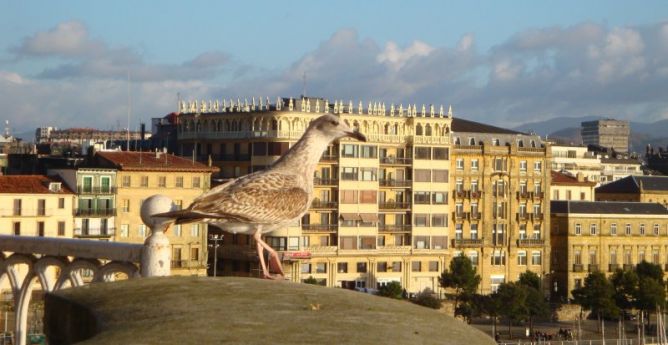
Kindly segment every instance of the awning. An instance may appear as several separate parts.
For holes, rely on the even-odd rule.
[[[340,216],[344,221],[356,221],[360,220],[360,218],[359,214],[353,213],[341,213]]]
[[[378,221],[378,216],[377,214],[369,213],[363,213],[359,215],[363,223],[374,223]]]

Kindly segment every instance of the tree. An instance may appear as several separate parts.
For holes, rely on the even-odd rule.
[[[518,282],[519,285],[526,289],[527,298],[526,305],[528,315],[530,332],[533,333],[533,321],[535,317],[545,317],[550,315],[550,309],[549,305],[540,289],[541,285],[541,279],[535,272],[527,271],[520,275]]]
[[[526,286],[532,287],[537,290],[540,290],[541,286],[541,278],[535,273],[531,271],[527,271],[521,274],[520,275],[519,280],[519,284]]]
[[[526,287],[514,282],[509,283],[504,283],[500,284],[493,297],[500,307],[499,314],[508,320],[508,327],[509,337],[512,338],[512,322],[525,320],[529,314],[526,301],[527,300],[528,290]]]
[[[465,317],[469,322],[473,312],[472,301],[472,296],[477,289],[481,279],[472,264],[469,258],[462,254],[452,259],[449,266],[449,270],[444,271],[441,275],[440,280],[441,287],[446,288],[451,288],[455,290],[454,296],[450,298],[453,299],[455,304],[455,315],[459,315]]]
[[[659,265],[650,263],[644,261],[636,265],[635,271],[638,277],[638,283],[635,298],[635,307],[641,311],[641,315],[640,319],[649,323],[649,317],[645,317],[647,313],[657,311],[657,307],[663,307],[665,303],[665,299],[666,295],[665,290],[665,284],[663,278],[663,271]],[[646,326],[644,323],[642,327]]]
[[[397,281],[393,281],[388,283],[381,286],[378,291],[379,296],[387,297],[397,299],[402,299],[403,290],[400,282]]]
[[[623,310],[631,310],[636,304],[635,297],[637,296],[638,278],[636,271],[617,269],[610,279],[614,289],[614,300],[617,307]]]
[[[318,285],[318,280],[312,276],[310,276],[302,281],[304,282],[302,283],[314,285]]]
[[[585,279],[583,287],[572,290],[572,294],[576,303],[580,304],[582,308],[589,310],[598,317],[599,325],[599,332],[602,328],[601,327],[604,317],[617,317],[619,313],[619,309],[615,303],[615,290],[610,282],[602,272],[591,272]]]
[[[411,300],[413,303],[427,307],[435,309],[441,309],[441,300],[434,296],[432,291],[429,289],[425,289],[419,293],[413,298]]]
[[[473,303],[475,307],[476,314],[479,315],[485,314],[492,318],[492,334],[496,336],[496,326],[497,322],[502,306],[497,294],[495,293],[486,295],[476,294],[473,295]]]

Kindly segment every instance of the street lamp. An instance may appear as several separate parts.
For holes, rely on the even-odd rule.
[[[217,276],[217,263],[218,259],[217,254],[217,250],[219,246],[218,242],[223,240],[223,235],[213,234],[209,236],[209,240],[214,242],[213,246],[212,244],[209,245],[210,249],[212,246],[214,249],[214,266],[213,277]]]

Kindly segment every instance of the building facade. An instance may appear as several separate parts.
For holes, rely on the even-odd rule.
[[[599,187],[595,191],[597,201],[625,201],[634,202],[659,203],[668,208],[668,177],[664,176],[629,176]]]
[[[642,171],[640,162],[636,159],[628,158],[601,158],[601,170],[600,183],[603,184],[610,183],[629,176],[641,176],[645,173]]]
[[[602,166],[600,156],[594,152],[588,151],[587,147],[583,146],[551,145],[552,155],[551,169],[555,171],[567,172],[574,176],[581,172],[587,181],[592,181],[598,183],[601,177]]]
[[[153,195],[162,194],[172,199],[178,207],[186,207],[198,196],[210,189],[211,174],[218,170],[209,166],[169,154],[119,151],[103,151],[95,154],[95,165],[101,169],[116,169],[116,189],[115,198],[117,210],[114,223],[113,241],[135,243],[144,243],[149,230],[140,218],[140,211],[143,201]],[[172,247],[172,272],[178,275],[202,275],[206,273],[207,237],[207,225],[203,223],[173,225],[166,233]]]
[[[552,222],[551,236],[553,260],[550,267],[554,274],[551,284],[553,296],[563,301],[572,297],[571,290],[583,286],[585,277],[591,272],[600,271],[609,276],[618,269],[632,269],[636,264],[645,261],[660,265],[664,268],[668,267],[668,210],[660,204],[654,203],[631,202],[552,201]]]
[[[455,118],[452,125],[453,131],[451,183],[454,187],[452,195],[452,218],[454,225],[453,255],[465,254],[474,262],[482,279],[480,292],[485,293],[494,292],[499,284],[518,280],[520,274],[528,270],[536,273],[544,279],[549,269],[549,237],[545,234],[549,226],[549,198],[550,174],[549,170],[550,154],[549,146],[538,137]]]
[[[551,181],[550,190],[551,200],[569,200],[590,201],[594,201],[595,195],[595,190],[596,182],[588,181],[581,172],[574,176],[567,173],[556,171],[551,171]]]
[[[624,121],[609,119],[583,122],[581,122],[581,134],[584,145],[595,145],[614,149],[616,152],[625,153],[629,152],[629,143],[630,129],[628,121]]]

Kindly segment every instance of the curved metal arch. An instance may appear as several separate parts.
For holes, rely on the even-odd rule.
[[[78,271],[82,269],[91,269],[94,273],[94,280],[99,274],[101,263],[99,260],[93,259],[76,259],[68,265],[58,279],[55,285],[54,289],[60,289],[68,279],[73,287],[80,286],[82,285],[82,281],[78,275]]]
[[[47,274],[47,269],[52,266],[58,267],[60,270],[60,275],[64,274],[65,269],[70,262],[68,259],[63,257],[46,256],[38,259],[35,263],[33,267],[34,272],[36,273],[39,279],[41,286],[43,290],[48,292],[53,291],[56,286],[56,282],[53,282]]]
[[[6,270],[8,274],[10,285],[15,295],[20,292],[21,287],[23,280],[19,279],[18,273],[15,268],[15,266],[20,264],[24,264],[28,266],[28,273],[32,272],[34,263],[36,261],[36,257],[34,255],[30,255],[14,253],[9,257],[4,260]]]
[[[115,273],[123,273],[127,275],[129,279],[139,277],[139,270],[137,266],[131,263],[123,262],[112,261],[102,266],[99,271],[100,276],[102,281],[106,282],[111,281],[111,275]]]

